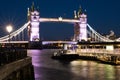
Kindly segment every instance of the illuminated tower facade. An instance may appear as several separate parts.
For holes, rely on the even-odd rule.
[[[39,40],[39,23],[40,25],[39,18],[39,12],[38,11],[34,11],[32,12],[31,13],[31,30],[30,41],[34,41]]]
[[[75,23],[74,30],[74,37],[75,41],[87,41],[87,15],[82,12],[82,10],[81,6],[79,10],[76,14],[76,11],[74,11],[74,18],[78,20],[80,20],[80,22],[79,23]]]
[[[36,9],[35,11],[34,5],[35,4],[33,4],[30,11],[28,11],[30,15],[31,16],[27,18],[30,19],[30,26],[28,27],[29,33],[28,31],[29,35],[29,41],[39,41],[40,40],[39,36],[40,38],[39,33],[39,24],[40,26],[39,17],[40,19],[39,13]]]
[[[79,27],[80,25],[80,30],[79,41],[83,41],[81,40],[87,41],[87,15],[83,13],[82,15],[81,13],[79,20],[80,20]]]

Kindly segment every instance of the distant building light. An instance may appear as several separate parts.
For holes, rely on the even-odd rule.
[[[114,49],[114,46],[112,45],[107,45],[106,48],[106,50],[111,51],[115,50]]]

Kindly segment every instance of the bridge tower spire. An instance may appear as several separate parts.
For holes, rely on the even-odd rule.
[[[36,9],[35,11],[34,3],[33,2],[30,10],[31,11],[27,11],[30,12],[30,20],[28,21],[30,21],[29,34],[29,41],[36,41],[40,40],[39,31],[39,24],[40,26],[39,17],[40,19],[39,13]]]
[[[75,19],[79,19],[81,21],[79,23],[75,23],[74,32],[74,39],[77,41],[87,41],[87,15],[86,14],[82,12],[82,9],[81,6],[77,13],[77,17],[75,17]]]

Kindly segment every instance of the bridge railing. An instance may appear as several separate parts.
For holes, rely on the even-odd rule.
[[[101,49],[79,49],[78,48],[77,53],[101,53],[114,54],[120,54],[120,50],[118,49],[111,50]]]
[[[27,57],[27,50],[23,49],[14,49],[10,48],[8,49],[4,48],[0,48],[1,52],[0,50],[0,66],[10,63],[14,61],[16,61],[24,58]]]

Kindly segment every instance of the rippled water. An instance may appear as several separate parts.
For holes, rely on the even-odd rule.
[[[42,50],[28,50],[28,55],[31,56],[32,56],[32,63],[34,66],[34,68],[35,80],[120,80],[120,66],[116,66],[105,64],[100,63],[92,61],[79,60],[69,61],[62,61],[51,59],[51,56],[55,50],[53,49],[46,49]]]

